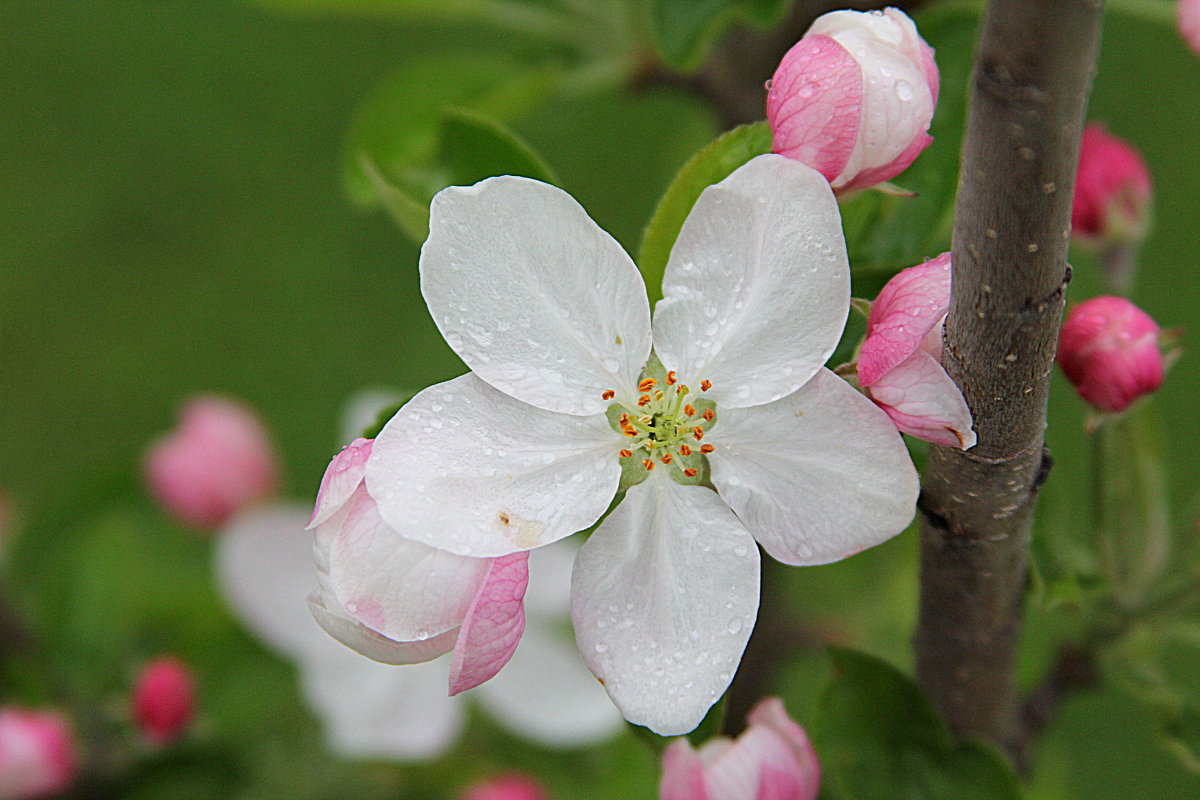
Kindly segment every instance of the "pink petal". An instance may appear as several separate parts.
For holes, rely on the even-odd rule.
[[[1179,0],[1178,12],[1179,16],[1179,25],[1181,33],[1193,50],[1200,54],[1200,0]]]
[[[508,661],[515,651],[525,627],[523,600],[528,582],[528,551],[524,551],[493,559],[488,573],[464,619],[454,651],[450,679],[450,696],[480,685],[495,675]]]
[[[832,182],[845,168],[857,140],[863,101],[863,81],[861,68],[844,47],[829,36],[810,35],[804,37],[785,54],[772,80],[767,102],[767,115],[774,134],[773,145],[775,152],[811,166]]]
[[[332,459],[323,476],[317,497],[312,517],[308,525],[309,530],[326,521],[344,505],[362,481],[365,474],[366,464],[372,450],[373,440],[359,438],[343,449]]]
[[[943,254],[923,264],[903,270],[890,280],[874,302],[868,321],[867,334],[858,359],[858,378],[864,387],[873,385],[886,373],[908,358],[921,347],[922,340],[945,316],[949,303],[951,279],[950,253]]]
[[[972,429],[973,419],[969,409],[958,388],[935,358],[922,349],[885,374],[868,388],[869,395],[888,415],[901,431],[932,443],[966,450],[976,444],[976,435]]]
[[[699,754],[694,751],[687,740],[680,738],[667,748],[663,756],[663,772],[660,784],[660,800],[711,800],[706,785],[704,764]]]
[[[839,191],[844,191],[856,188],[867,188],[890,180],[904,171],[928,145],[933,142],[933,137],[923,132],[917,135],[903,152],[893,160],[884,166],[864,169],[855,175],[853,179],[839,187]]]
[[[758,726],[772,731],[789,746],[800,767],[798,774],[801,789],[795,800],[814,800],[818,794],[821,776],[820,766],[811,743],[801,726],[789,717],[781,700],[775,697],[769,697],[759,702],[748,716],[747,721],[752,726]],[[764,768],[760,781],[758,800],[772,800],[792,796],[784,794],[770,794],[788,785],[786,776],[775,774],[781,771],[775,765],[767,764]]]

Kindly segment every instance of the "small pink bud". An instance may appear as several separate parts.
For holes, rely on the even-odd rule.
[[[548,796],[540,785],[530,777],[518,775],[508,775],[487,780],[470,787],[463,796],[462,800],[547,800]]]
[[[932,48],[920,37],[911,18],[893,7],[880,12],[835,11],[819,17],[800,41],[785,54],[769,85],[766,113],[773,132],[774,152],[805,163],[823,174],[835,190],[866,188],[889,180],[907,168],[932,139],[927,133],[936,103],[939,78]]]
[[[241,508],[272,495],[276,484],[277,467],[274,453],[266,432],[257,418],[244,407],[219,397],[203,396],[191,400],[182,411],[179,427],[150,447],[145,458],[145,473],[150,489],[165,509],[189,525],[204,529],[217,528]]]
[[[0,708],[0,800],[33,800],[59,794],[68,788],[74,779],[78,761],[70,726],[64,714],[54,712],[32,711],[9,706]]]
[[[1182,35],[1193,50],[1200,54],[1200,0],[1179,0],[1178,11],[1179,28]]]
[[[194,682],[190,669],[178,658],[168,656],[159,658],[145,665],[137,677],[132,697],[133,713],[136,722],[146,740],[156,746],[164,746],[176,740],[186,728],[193,717],[196,705]]]
[[[1145,163],[1136,150],[1125,141],[1109,134],[1101,123],[1090,123],[1083,133],[1072,211],[1072,232],[1076,239],[1086,242],[1125,243],[1140,241],[1148,227],[1152,188],[1150,175]]]
[[[820,784],[820,768],[814,751],[803,729],[788,717],[782,702],[777,698],[766,698],[759,703],[748,717],[749,727],[734,741],[724,737],[714,738],[695,751],[686,739],[678,739],[666,751],[663,758],[663,773],[660,785],[660,800],[816,800]]]
[[[866,335],[858,360],[859,383],[875,403],[883,409],[901,431],[936,444],[964,449],[974,446],[976,442],[972,415],[960,391],[941,365],[943,326],[950,300],[951,270],[950,253],[945,253],[925,263],[903,270],[890,280],[871,307]]]
[[[1159,327],[1149,315],[1124,298],[1105,296],[1089,300],[1071,309],[1061,331],[1057,359],[1065,375],[1083,399],[1101,410],[1116,413],[1126,410],[1138,397],[1152,393],[1161,385],[1164,375],[1164,361],[1159,345]]]

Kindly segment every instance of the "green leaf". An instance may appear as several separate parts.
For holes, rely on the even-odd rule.
[[[652,8],[656,39],[660,53],[669,65],[681,70],[690,70],[698,66],[717,37],[734,23],[747,19],[763,27],[773,25],[779,21],[790,4],[790,0],[655,0]]]
[[[560,181],[548,164],[525,142],[498,121],[461,109],[451,109],[444,113],[441,143],[441,158],[450,171],[451,185],[469,185],[490,176],[502,174],[529,177],[557,185]]]
[[[343,160],[344,181],[352,199],[366,206],[382,201],[395,213],[399,204],[402,219],[416,215],[410,205],[425,206],[435,192],[446,185],[445,168],[435,162],[442,148],[447,110],[458,109],[493,118],[497,126],[517,118],[542,104],[557,87],[559,71],[552,67],[531,68],[510,57],[482,53],[472,56],[443,54],[416,59],[395,73],[364,102],[353,121]]]
[[[814,740],[832,796],[846,800],[1018,800],[1020,793],[1016,776],[1000,754],[982,743],[954,741],[945,725],[909,678],[881,659],[844,649],[831,647],[830,656],[837,674],[819,701]]]
[[[661,297],[661,283],[670,252],[686,217],[705,188],[724,179],[736,169],[754,157],[771,151],[771,130],[765,121],[739,127],[723,134],[694,155],[680,170],[660,200],[652,218],[645,230],[637,260],[647,286],[647,291],[652,304]]]

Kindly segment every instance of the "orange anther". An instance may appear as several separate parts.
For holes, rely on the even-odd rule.
[[[645,378],[638,385],[638,390],[641,392],[648,392],[655,386],[656,382],[653,378]]]
[[[702,416],[705,420],[710,422],[715,419],[715,412],[710,408],[705,410]]]
[[[619,450],[619,456],[622,458],[630,458],[633,454],[631,450],[625,449]]]
[[[702,380],[700,385],[701,387],[701,391],[706,391],[711,388],[712,384],[709,379]]]
[[[703,439],[705,431],[701,426],[697,426],[692,429],[693,438],[699,441]]]
[[[662,390],[656,390],[654,393],[654,397],[656,401],[661,401],[664,396]]]
[[[601,395],[603,400],[612,400],[615,396],[615,392],[613,389],[609,389],[605,391]]]
[[[700,449],[702,453],[707,454],[712,453],[715,449],[714,445],[710,444],[703,444]]]
[[[681,444],[679,448],[679,454],[682,456],[688,456],[692,454],[692,450],[689,446],[685,444]]]
[[[644,459],[642,462],[643,467],[648,471],[652,471],[654,469],[655,465],[654,461],[650,459]]]
[[[670,464],[672,460],[672,455],[668,452],[660,457],[660,461],[665,464]]]
[[[648,394],[644,394],[639,397],[637,404],[640,407],[644,407],[650,403],[651,399]]]
[[[672,370],[667,373],[666,377],[666,381],[668,385],[674,385],[677,381],[676,375],[676,371]]]
[[[698,470],[694,468],[687,468],[683,470],[683,474],[687,477],[696,477],[698,473]]]
[[[696,415],[696,409],[690,404],[685,404],[683,408],[684,413],[689,417]]]
[[[623,433],[628,437],[633,438],[637,436],[637,431],[632,428],[624,428]]]

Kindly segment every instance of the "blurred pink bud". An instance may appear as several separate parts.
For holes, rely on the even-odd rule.
[[[548,796],[538,782],[529,777],[518,775],[508,775],[487,780],[474,785],[467,790],[463,796],[462,800],[547,800]]]
[[[1178,7],[1178,20],[1181,33],[1193,50],[1200,54],[1200,0],[1180,0]]]
[[[951,271],[950,253],[945,253],[925,263],[903,270],[890,280],[872,305],[865,339],[858,360],[859,383],[903,432],[936,444],[965,449],[976,444],[972,415],[959,389],[941,365],[943,327],[950,299]]]
[[[803,729],[788,717],[782,702],[777,698],[765,698],[748,715],[749,726],[735,741],[724,737],[714,738],[695,751],[686,739],[678,739],[665,751],[660,789],[660,800],[814,800],[818,794],[820,782],[820,768],[814,751]]]
[[[134,719],[146,740],[157,746],[164,746],[176,740],[192,720],[196,703],[194,682],[190,668],[177,658],[166,655],[146,664],[137,677],[132,698]]]
[[[63,713],[32,711],[9,706],[0,708],[0,800],[31,800],[59,794],[70,786],[77,770],[77,756],[69,723]]]
[[[1124,298],[1105,296],[1089,300],[1071,309],[1061,331],[1057,360],[1067,378],[1083,399],[1101,410],[1116,413],[1125,410],[1139,397],[1152,393],[1161,385],[1164,375],[1164,361],[1159,345],[1159,327],[1149,315]]]
[[[1150,174],[1145,163],[1137,151],[1125,141],[1109,134],[1101,123],[1090,123],[1083,133],[1072,211],[1072,233],[1079,241],[1092,242],[1124,243],[1140,241],[1148,227],[1152,190]]]
[[[932,48],[920,37],[911,18],[893,7],[882,11],[835,11],[821,16],[783,58],[768,87],[767,116],[773,132],[774,152],[805,163],[823,174],[835,190],[866,188],[889,180],[907,168],[932,139],[927,132],[937,100],[939,76]]]
[[[272,447],[264,427],[248,409],[222,398],[203,395],[192,400],[184,407],[177,429],[152,445],[145,457],[145,473],[150,489],[165,509],[189,525],[205,529],[217,528],[240,509],[273,494],[277,478],[277,465]]]

